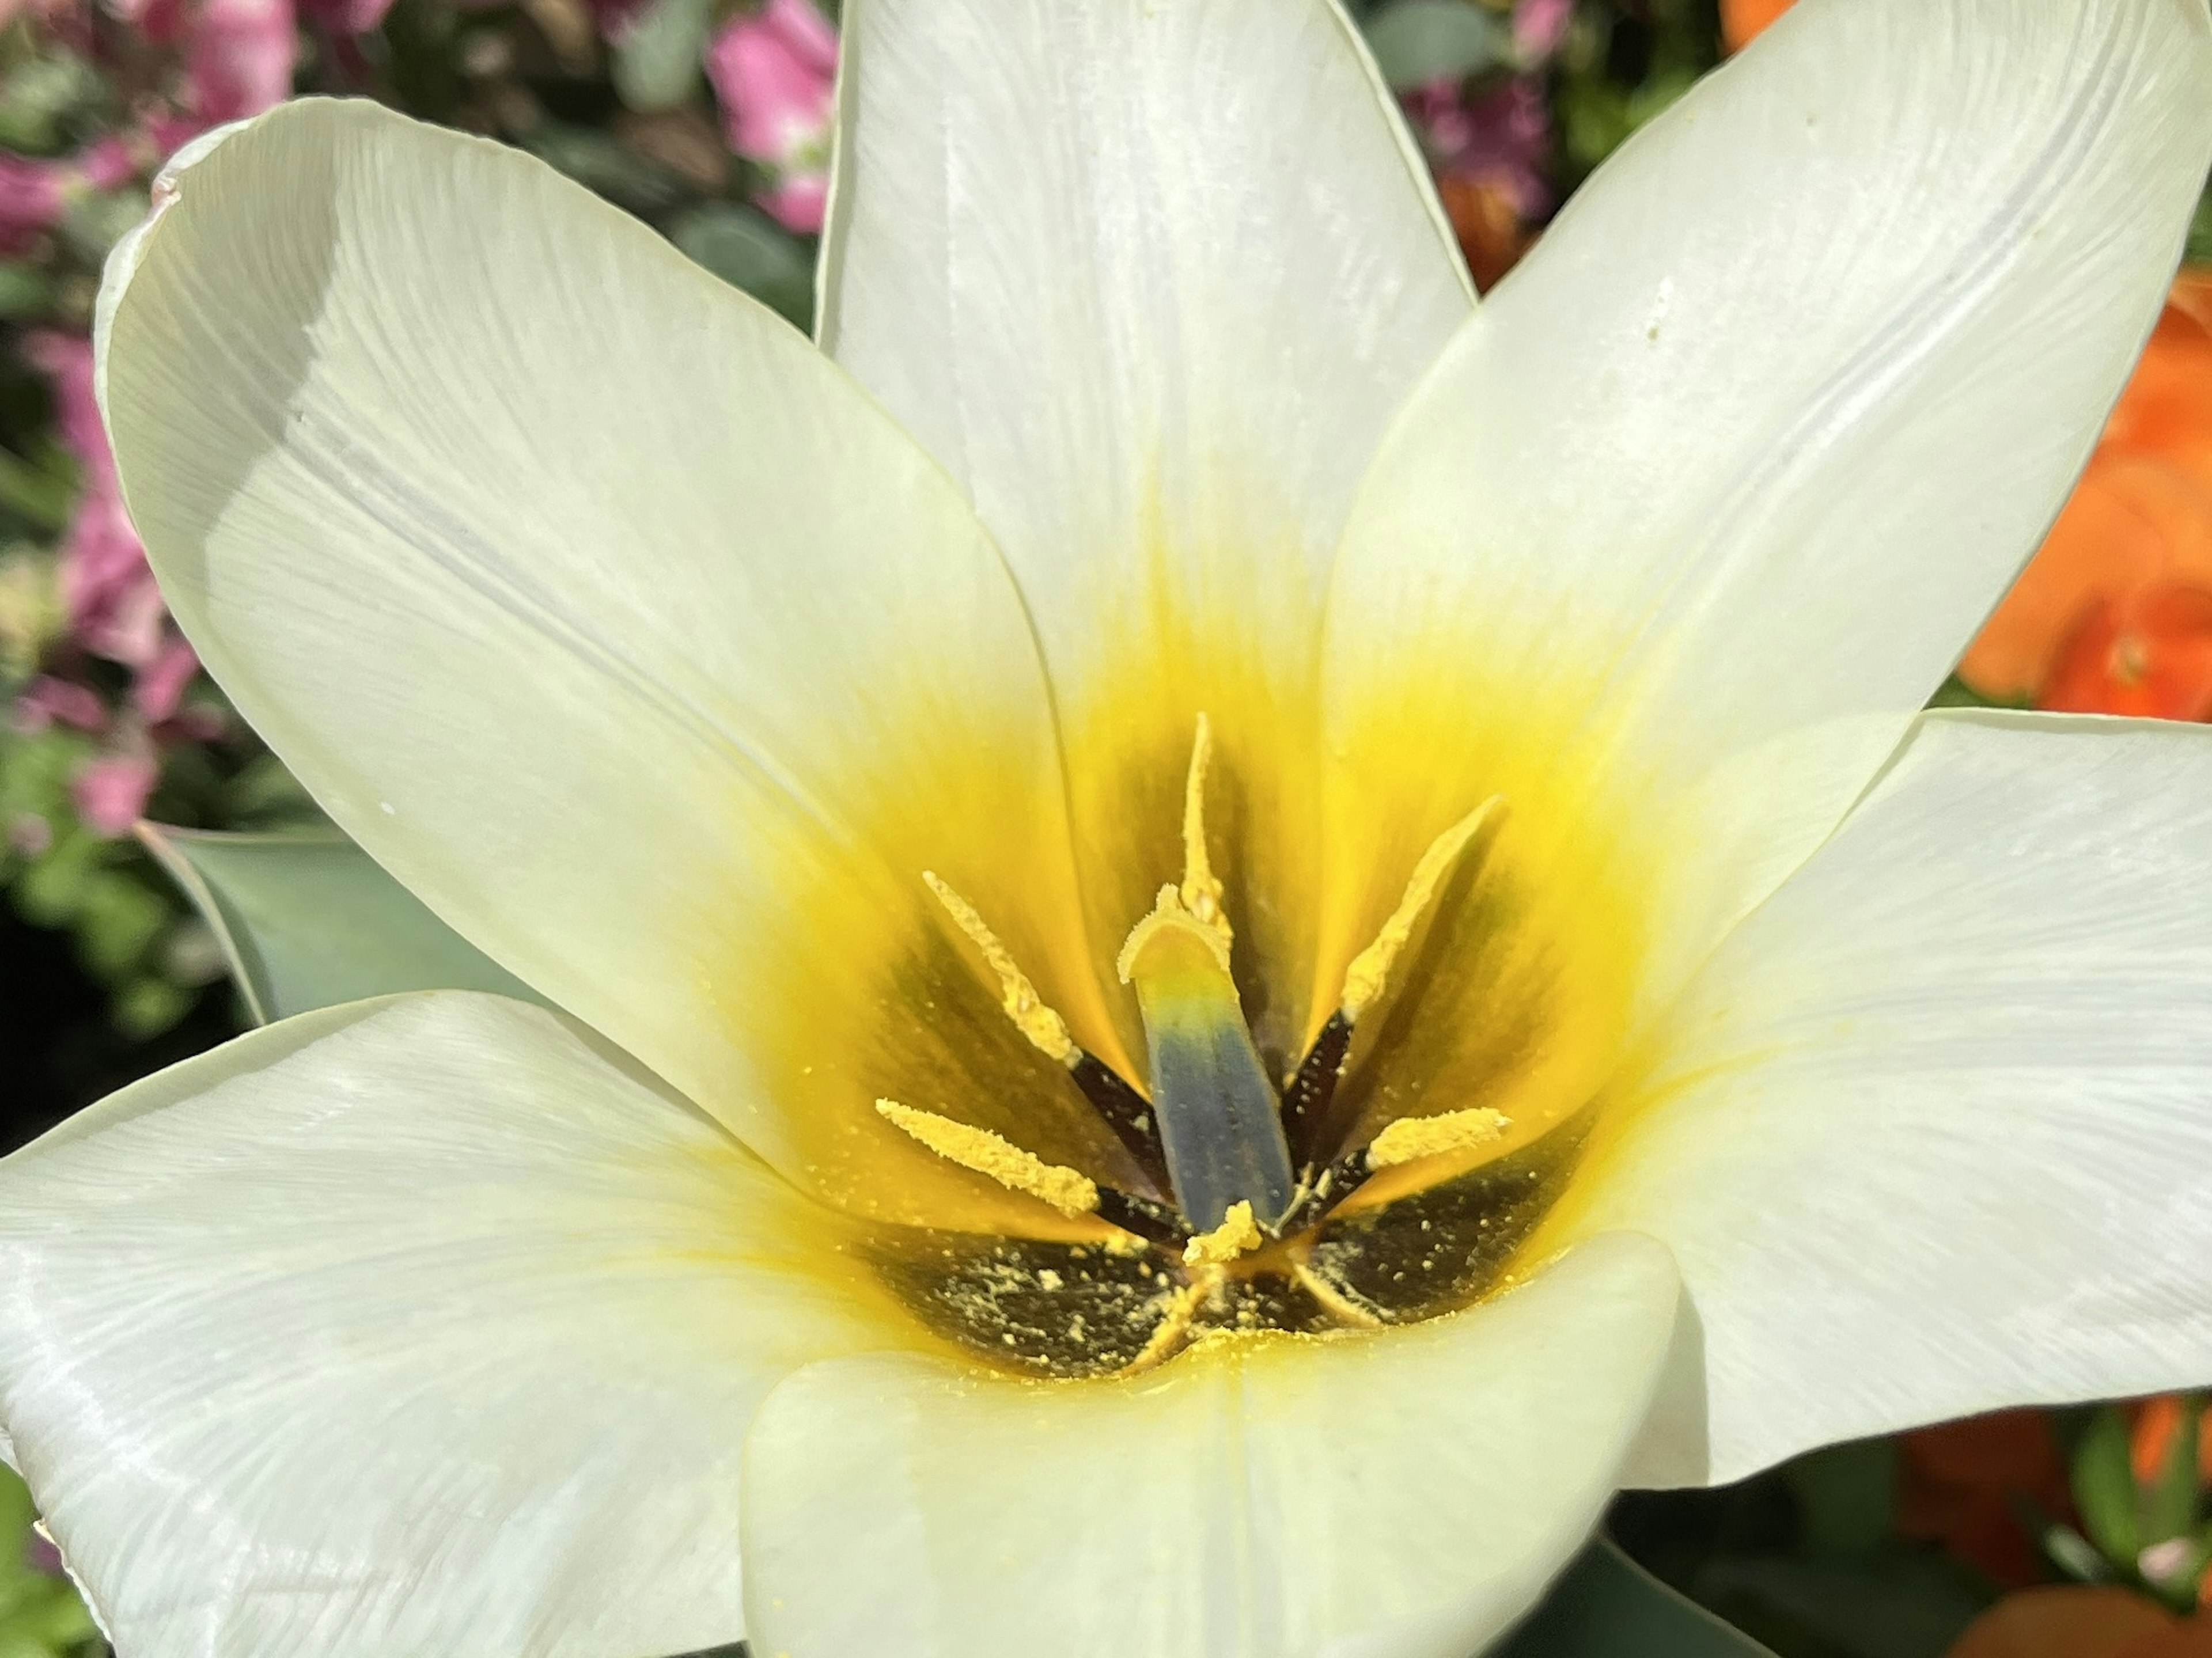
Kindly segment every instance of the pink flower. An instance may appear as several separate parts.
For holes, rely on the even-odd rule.
[[[1534,64],[1547,60],[1559,50],[1572,18],[1575,0],[1518,0],[1513,13],[1511,33],[1523,64]]]
[[[761,206],[792,230],[811,233],[820,230],[827,184],[828,155],[837,48],[835,32],[808,0],[770,0],[759,12],[734,19],[711,43],[705,55],[706,70],[723,109],[727,141],[738,154],[773,171],[775,183],[760,199]]]
[[[199,668],[198,659],[190,645],[181,635],[170,635],[154,656],[137,671],[131,693],[133,705],[148,721],[158,723],[170,720],[177,712],[184,693]]]
[[[82,467],[88,489],[113,480],[113,465],[94,391],[94,360],[90,341],[82,337],[42,330],[26,337],[25,355],[49,378],[56,403],[56,425],[62,443]]]
[[[1404,95],[1405,106],[1439,179],[1458,179],[1483,185],[1498,192],[1526,223],[1542,220],[1554,206],[1553,194],[1542,170],[1551,147],[1551,121],[1541,88],[1535,76],[1519,76],[1504,81],[1469,103],[1460,83],[1448,79],[1415,88]]]
[[[70,788],[72,800],[81,818],[97,835],[112,840],[128,834],[140,817],[158,780],[158,765],[149,749],[141,749],[104,755],[86,763],[73,779]]]
[[[301,9],[308,20],[331,33],[355,35],[370,33],[379,27],[392,5],[392,0],[301,0]]]
[[[15,722],[19,730],[29,734],[40,732],[57,723],[87,732],[98,732],[107,725],[107,710],[97,694],[86,686],[44,674],[34,679],[15,701]]]
[[[61,217],[68,204],[61,170],[54,164],[0,153],[0,251],[17,252],[30,238],[51,228]]]
[[[297,53],[296,26],[291,0],[204,0],[190,19],[186,58],[193,104],[198,116],[212,124],[254,115],[289,96]]]

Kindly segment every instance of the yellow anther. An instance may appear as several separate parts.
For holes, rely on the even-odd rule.
[[[1503,805],[1502,797],[1493,796],[1434,840],[1418,862],[1399,903],[1372,943],[1355,957],[1346,969],[1340,1007],[1347,1023],[1353,1023],[1384,994],[1390,972],[1437,891],[1479,829]]]
[[[1233,931],[1222,905],[1224,887],[1211,867],[1204,827],[1204,790],[1212,756],[1210,722],[1202,712],[1197,717],[1195,738],[1186,780],[1182,834],[1185,858],[1185,872],[1178,896],[1183,910],[1202,925],[1218,931],[1224,955],[1233,939]]]
[[[1063,1018],[1040,998],[1034,986],[973,906],[932,872],[924,871],[922,879],[963,934],[975,944],[1000,982],[1003,1009],[1024,1037],[1034,1046],[1052,1059],[1073,1069],[1082,1057]]]
[[[1386,1127],[1366,1148],[1366,1162],[1370,1170],[1378,1170],[1425,1157],[1468,1150],[1500,1138],[1510,1124],[1505,1114],[1490,1108],[1474,1108],[1426,1117],[1401,1119]]]
[[[1193,1236],[1186,1243],[1183,1258],[1188,1266],[1224,1266],[1243,1254],[1261,1248],[1265,1241],[1249,1201],[1239,1201],[1228,1208],[1222,1224],[1212,1230]]]
[[[885,1099],[878,1099],[875,1108],[890,1122],[931,1151],[961,1167],[988,1176],[1009,1189],[1037,1198],[1070,1218],[1095,1211],[1099,1201],[1097,1184],[1077,1170],[1048,1163],[991,1132]]]
[[[1344,1323],[1355,1327],[1380,1328],[1385,1321],[1371,1303],[1309,1261],[1293,1267],[1293,1276],[1322,1306]]]

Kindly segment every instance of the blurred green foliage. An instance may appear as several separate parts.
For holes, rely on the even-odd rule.
[[[84,1658],[105,1649],[94,1625],[69,1581],[59,1572],[58,1558],[34,1530],[34,1513],[29,1493],[14,1471],[0,1466],[0,1658]]]

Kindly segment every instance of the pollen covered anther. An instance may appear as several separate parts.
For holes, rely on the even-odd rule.
[[[1502,1138],[1510,1125],[1509,1117],[1492,1108],[1473,1108],[1431,1116],[1399,1119],[1382,1129],[1367,1146],[1364,1161],[1371,1172],[1424,1158],[1472,1149]]]
[[[1036,1198],[1070,1218],[1094,1212],[1099,1207],[1099,1190],[1095,1182],[1075,1169],[1049,1163],[991,1132],[887,1099],[878,1099],[875,1108],[892,1124],[936,1154],[961,1167],[985,1175],[1010,1189]]]
[[[1230,1208],[1221,1224],[1212,1230],[1192,1236],[1184,1246],[1183,1259],[1188,1266],[1225,1266],[1243,1254],[1260,1248],[1266,1242],[1249,1201],[1239,1201]]]
[[[1204,827],[1204,791],[1212,756],[1211,727],[1206,714],[1198,714],[1193,750],[1186,778],[1182,835],[1186,869],[1177,896],[1183,911],[1201,925],[1218,932],[1224,958],[1233,943],[1233,931],[1223,906],[1224,886],[1212,869]]]
[[[1385,993],[1392,969],[1437,891],[1478,830],[1504,807],[1503,797],[1493,796],[1437,837],[1418,861],[1399,902],[1371,944],[1354,957],[1346,971],[1340,1007],[1348,1024],[1354,1024]]]
[[[1000,982],[1002,1007],[1011,1020],[1033,1046],[1055,1061],[1073,1070],[1083,1057],[1064,1019],[1041,999],[1033,984],[974,907],[933,872],[924,871],[921,878],[953,921],[977,949]]]

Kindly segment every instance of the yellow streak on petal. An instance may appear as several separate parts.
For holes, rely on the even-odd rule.
[[[1197,717],[1195,738],[1186,780],[1182,832],[1185,856],[1185,872],[1179,895],[1182,908],[1199,923],[1218,932],[1224,957],[1233,939],[1233,931],[1221,903],[1224,886],[1212,869],[1204,829],[1204,787],[1212,755],[1210,721],[1202,711]]]
[[[1387,990],[1389,974],[1437,890],[1479,829],[1503,805],[1502,797],[1493,796],[1437,837],[1418,861],[1400,902],[1373,942],[1354,957],[1346,969],[1340,1005],[1346,1021],[1354,1023]]]
[[[964,935],[975,944],[1000,982],[1003,1006],[1010,1019],[1032,1045],[1050,1058],[1072,1068],[1079,1062],[1080,1053],[1063,1018],[1041,999],[1032,983],[974,907],[933,872],[924,870],[921,878]]]
[[[887,1099],[878,1099],[875,1108],[887,1120],[931,1151],[961,1167],[985,1175],[1012,1190],[1037,1198],[1070,1218],[1096,1211],[1099,1199],[1097,1185],[1079,1171],[1046,1163],[994,1133]]]
[[[1258,1226],[1250,1201],[1241,1200],[1229,1208],[1221,1224],[1212,1230],[1193,1236],[1185,1246],[1183,1260],[1189,1266],[1224,1266],[1262,1246],[1266,1240]]]
[[[1370,1169],[1378,1170],[1425,1157],[1468,1150],[1503,1137],[1510,1123],[1504,1113],[1487,1108],[1475,1108],[1426,1117],[1401,1119],[1386,1127],[1366,1148],[1366,1161]]]

